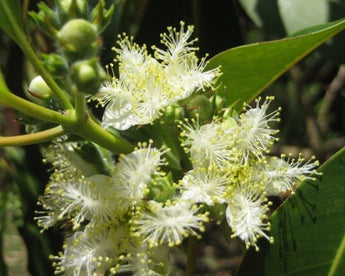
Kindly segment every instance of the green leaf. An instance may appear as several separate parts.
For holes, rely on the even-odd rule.
[[[18,41],[18,35],[24,33],[22,28],[22,24],[19,23],[22,22],[20,1],[18,0],[1,0],[0,3],[0,28],[4,30],[13,40]]]
[[[249,250],[237,275],[284,275],[295,276],[322,275],[337,276],[344,275],[345,267],[345,147],[326,162],[320,169],[322,175],[315,181],[304,181],[298,188],[295,195],[288,198],[273,214],[271,218],[271,234],[276,241],[270,245],[264,244],[258,253]]]
[[[220,86],[218,93],[225,98],[225,105],[228,106],[238,100],[240,103],[245,102],[249,102],[256,97],[275,80],[295,64],[321,44],[345,28],[345,19],[313,28],[312,32],[295,37],[291,37],[280,40],[268,42],[252,44],[234,48],[221,53],[212,58],[207,67],[211,69],[221,64],[223,74],[220,78]]]

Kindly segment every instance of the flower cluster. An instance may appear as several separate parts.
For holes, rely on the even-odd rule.
[[[38,223],[44,230],[56,224],[74,233],[68,238],[62,253],[54,257],[57,273],[94,275],[97,271],[117,274],[130,272],[134,275],[166,275],[168,271],[167,263],[169,248],[180,244],[189,236],[200,237],[206,228],[204,224],[224,218],[232,232],[232,237],[239,237],[248,247],[253,246],[257,249],[257,239],[261,236],[270,240],[268,212],[270,205],[269,196],[276,196],[287,191],[292,191],[297,182],[307,178],[311,179],[317,165],[314,160],[305,161],[300,157],[296,160],[289,156],[273,157],[268,155],[271,147],[276,140],[277,131],[272,125],[279,121],[279,110],[269,111],[272,96],[263,100],[259,98],[253,106],[246,105],[239,115],[229,117],[229,110],[220,111],[211,121],[201,122],[198,117],[186,118],[173,127],[180,136],[175,139],[178,149],[157,145],[154,141],[140,142],[133,152],[112,158],[103,155],[99,158],[85,154],[85,149],[96,154],[96,146],[89,142],[76,142],[60,141],[46,149],[44,153],[46,161],[52,164],[53,172],[45,192],[39,202],[42,207],[37,216]],[[182,22],[180,31],[170,28],[168,34],[162,34],[162,43],[168,48],[165,51],[153,46],[154,56],[149,55],[145,46],[140,47],[127,37],[123,37],[116,49],[119,66],[119,78],[114,77],[103,85],[96,97],[106,107],[102,122],[103,127],[124,130],[136,125],[145,125],[164,124],[158,118],[172,105],[182,104],[180,100],[185,99],[211,85],[219,73],[218,69],[204,72],[205,60],[199,61],[195,53],[194,40],[188,41],[192,32],[192,27],[185,28]],[[177,172],[178,166],[173,168],[165,157],[172,152],[179,152],[183,147],[179,157],[189,165]],[[224,210],[222,216],[211,217],[219,206]]]
[[[110,269],[114,273],[126,271],[131,271],[141,275],[151,275],[150,263],[154,257],[158,247],[162,250],[167,246],[173,246],[181,243],[184,238],[189,235],[198,235],[203,222],[207,221],[206,215],[198,213],[199,208],[195,205],[188,202],[180,201],[160,203],[149,197],[150,186],[159,186],[160,179],[166,177],[160,169],[165,163],[163,156],[165,150],[151,147],[151,143],[142,143],[131,153],[119,157],[118,161],[108,175],[90,173],[87,167],[82,168],[73,166],[74,161],[81,163],[85,161],[80,156],[75,160],[77,144],[64,142],[50,147],[45,154],[55,167],[49,183],[44,194],[38,202],[43,206],[43,211],[38,212],[37,221],[42,228],[46,229],[56,224],[60,224],[64,227],[70,226],[75,233],[71,236],[65,246],[65,252],[54,259],[58,260],[56,271],[78,274],[84,269],[90,276],[96,269],[105,270]],[[65,159],[71,166],[66,166],[65,162],[58,162],[62,156],[73,158]],[[151,256],[144,264],[136,259],[140,255],[143,259],[148,258],[146,254]],[[150,254],[152,247],[156,247]]]
[[[190,96],[193,92],[211,85],[216,76],[219,75],[219,70],[215,69],[203,72],[206,65],[205,58],[200,60],[196,55],[197,48],[192,46],[196,40],[188,41],[192,34],[193,30],[193,26],[188,26],[186,31],[182,21],[180,31],[172,28],[168,28],[168,33],[162,35],[162,44],[167,47],[167,51],[153,46],[154,53],[152,57],[148,52],[145,45],[141,47],[133,42],[132,39],[126,36],[120,36],[119,44],[119,48],[112,48],[117,54],[115,61],[118,62],[119,78],[114,77],[109,81],[105,82],[98,94],[94,97],[103,105],[107,104],[102,121],[102,126],[105,128],[112,127],[121,130],[126,130],[132,126],[152,123],[153,121],[161,116],[164,108]],[[109,66],[112,70],[113,63]]]
[[[267,111],[273,97],[268,97],[260,106],[260,98],[256,100],[255,107],[245,106],[243,113],[236,118],[230,117],[215,121],[202,125],[196,120],[181,122],[180,126],[182,130],[181,134],[185,151],[189,153],[193,167],[182,179],[179,184],[182,198],[197,203],[201,203],[211,206],[218,204],[226,204],[226,219],[233,232],[233,237],[237,236],[245,242],[247,246],[253,246],[257,248],[256,242],[259,237],[270,239],[266,232],[270,229],[267,214],[270,203],[266,196],[276,196],[287,191],[293,191],[293,184],[307,178],[313,178],[309,175],[314,173],[318,162],[310,160],[306,162],[300,157],[296,160],[292,158],[282,158],[268,156],[270,148],[277,139],[274,135],[278,132],[269,125],[279,121],[279,109],[272,112]]]

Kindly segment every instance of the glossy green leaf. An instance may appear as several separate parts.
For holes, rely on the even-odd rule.
[[[18,41],[18,36],[23,33],[22,24],[20,0],[1,0],[0,3],[0,28],[6,32],[10,37],[16,41]]]
[[[239,103],[251,101],[256,97],[275,80],[295,64],[321,44],[345,28],[345,19],[314,28],[309,33],[299,36],[286,38],[281,40],[247,45],[230,49],[219,54],[212,58],[209,63],[208,68],[213,68],[221,64],[223,74],[220,78],[220,85],[218,93],[224,96],[226,105],[230,105],[236,101]],[[242,107],[238,104],[237,107]]]
[[[264,275],[268,276],[282,275],[297,276],[320,275],[339,276],[344,275],[345,269],[345,147],[325,163],[320,169],[322,175],[315,181],[304,181],[298,188],[295,195],[291,196],[287,201],[274,212],[271,218],[272,225],[270,233],[276,241],[270,245],[264,243],[259,252],[249,251],[241,266],[238,275]]]

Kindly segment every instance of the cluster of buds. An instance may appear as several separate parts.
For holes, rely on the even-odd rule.
[[[104,0],[100,0],[98,5],[90,12],[86,1],[64,0],[56,1],[57,8],[53,10],[44,3],[38,4],[39,12],[30,12],[30,16],[32,17],[39,28],[47,35],[53,39],[57,48],[56,53],[46,54],[42,54],[43,64],[54,79],[69,97],[73,101],[74,93],[83,93],[89,95],[95,94],[98,90],[100,85],[106,78],[106,73],[100,65],[98,57],[98,52],[102,42],[100,34],[110,22],[113,11],[113,6],[108,10],[104,8]],[[59,109],[59,105],[42,77],[37,75],[32,80],[28,87],[28,97],[35,102],[53,109]]]

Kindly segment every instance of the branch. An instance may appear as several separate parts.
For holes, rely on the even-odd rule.
[[[96,143],[101,146],[117,154],[122,153],[127,153],[132,151],[134,147],[127,141],[121,137],[112,135],[111,133],[104,129],[95,121],[91,118],[85,109],[85,99],[83,99],[84,95],[80,94],[75,98],[78,100],[76,104],[76,110],[79,114],[76,114],[75,110],[69,110],[64,114],[41,106],[33,103],[15,95],[9,91],[0,72],[0,103],[12,108],[37,119],[62,125],[64,130]]]
[[[52,140],[52,139],[60,136],[65,134],[66,132],[61,125],[47,130],[35,133],[22,135],[12,136],[6,137],[0,136],[0,147],[11,146],[23,146],[33,144],[40,143]]]
[[[330,108],[334,101],[338,92],[344,84],[345,82],[345,65],[340,65],[339,69],[337,74],[330,84],[326,92],[323,100],[320,107],[318,115],[317,120],[319,124],[320,128],[324,134],[327,133],[329,126],[329,120],[328,120]]]
[[[58,124],[66,125],[70,125],[75,123],[75,116],[70,116],[61,114],[60,112],[54,111],[36,104],[17,96],[10,92],[5,82],[0,71],[0,103],[12,108],[34,118]]]

